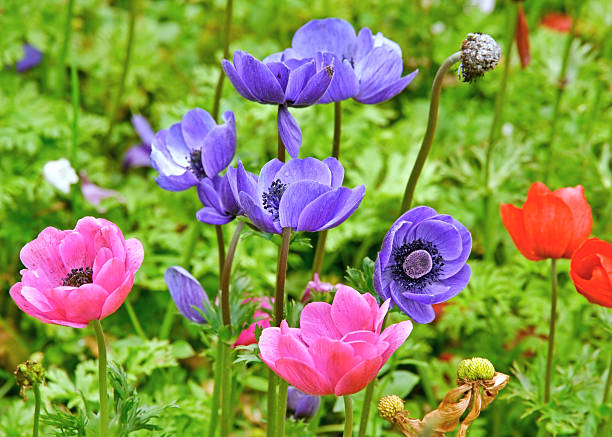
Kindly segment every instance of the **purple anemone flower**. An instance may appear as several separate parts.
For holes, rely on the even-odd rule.
[[[202,315],[196,308],[204,311],[204,306],[203,302],[209,302],[208,296],[196,278],[183,268],[179,266],[172,266],[167,269],[164,275],[165,280],[172,298],[181,314],[190,321],[201,324],[206,323],[206,321]]]
[[[283,228],[288,227],[296,231],[316,232],[332,228],[342,223],[358,208],[365,194],[365,187],[361,185],[351,189],[341,186],[344,176],[344,169],[336,158],[327,158],[322,161],[309,157],[304,159],[293,159],[286,163],[274,159],[265,164],[256,180],[248,177],[240,162],[237,169],[236,182],[239,202],[244,212],[252,222],[254,226],[264,232],[281,234]]]
[[[224,112],[223,117],[225,124],[217,125],[211,115],[203,109],[195,108],[186,113],[183,117],[181,122],[173,125],[169,129],[159,131],[155,136],[152,143],[151,160],[153,167],[160,173],[156,181],[161,188],[171,191],[182,191],[196,185],[206,177],[213,177],[228,166],[234,156],[236,145],[236,136],[234,114],[230,111]]]
[[[143,142],[133,146],[125,153],[122,164],[122,168],[125,172],[129,167],[151,167],[151,161],[150,157],[151,153],[151,144],[155,136],[155,133],[146,119],[146,118],[138,114],[132,116],[131,121],[134,128]]]
[[[335,73],[329,88],[318,103],[326,103],[345,100],[351,97],[362,103],[371,104],[379,103],[393,97],[403,91],[417,74],[418,70],[402,77],[403,65],[401,46],[379,33],[374,36],[369,28],[362,28],[357,35],[352,25],[344,20],[336,18],[312,20],[296,31],[292,40],[292,47],[282,52],[271,55],[263,62],[282,61],[288,64],[290,59],[312,59],[323,56],[324,61],[334,65]]]
[[[295,387],[289,385],[287,393],[287,416],[297,419],[310,419],[314,417],[320,405],[321,396],[309,395],[304,393]]]
[[[22,58],[17,62],[16,67],[18,72],[22,73],[38,65],[42,62],[43,54],[38,49],[31,45],[26,43],[27,44],[23,44],[23,50],[24,54]]]
[[[430,323],[435,317],[432,305],[446,301],[455,296],[465,288],[470,278],[471,270],[466,263],[472,248],[471,234],[464,225],[450,216],[438,214],[433,208],[420,206],[411,209],[397,219],[385,237],[376,261],[374,273],[374,287],[383,300],[390,298],[392,303],[418,323]]]
[[[331,83],[334,72],[334,66],[330,63],[326,65],[323,59],[298,60],[294,59],[284,62],[275,61],[263,62],[258,60],[246,52],[238,51],[233,55],[233,63],[226,60],[222,61],[223,69],[239,94],[246,99],[260,103],[278,105],[277,121],[279,134],[287,151],[292,158],[297,158],[302,141],[302,134],[298,124],[289,111],[287,107],[304,107],[313,105],[323,96]]]
[[[114,190],[103,188],[93,183],[88,177],[85,171],[82,170],[79,172],[81,184],[81,191],[84,198],[92,205],[102,212],[105,212],[105,209],[100,207],[102,200],[109,198],[115,198],[120,203],[125,204],[126,201],[122,194]]]

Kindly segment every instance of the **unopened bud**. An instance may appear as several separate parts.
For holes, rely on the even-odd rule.
[[[27,360],[26,362],[18,365],[14,373],[16,377],[17,384],[21,389],[22,395],[25,391],[25,390],[36,385],[40,385],[44,380],[44,368],[40,362]]]
[[[459,68],[460,79],[465,82],[471,82],[478,78],[482,77],[484,73],[495,68],[501,57],[501,49],[499,45],[491,36],[481,33],[469,33],[462,44],[461,51],[461,64]]]
[[[488,380],[492,379],[495,373],[495,369],[491,362],[484,358],[475,357],[477,358],[465,359],[458,364],[457,371],[457,379],[464,381]]]
[[[380,399],[377,406],[379,415],[383,418],[387,420],[391,420],[396,417],[396,415],[404,410],[404,402],[399,396],[395,395],[390,395],[384,397]]]

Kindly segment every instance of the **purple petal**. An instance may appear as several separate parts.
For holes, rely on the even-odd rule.
[[[329,229],[338,225],[344,221],[357,209],[363,198],[366,188],[362,185],[352,189],[341,187],[324,194],[306,206],[300,215],[297,230],[313,232]]]
[[[428,219],[418,224],[409,234],[409,240],[420,239],[425,242],[430,242],[436,245],[437,250],[444,259],[455,259],[460,256],[462,249],[462,241],[458,230],[453,225],[440,220],[432,219]]]
[[[228,166],[234,156],[236,148],[236,135],[234,115],[230,110],[223,114],[223,119],[225,120],[225,124],[214,127],[205,138],[202,147],[202,164],[205,172],[209,177],[217,174]]]
[[[451,223],[458,231],[461,237],[462,247],[461,255],[455,259],[445,259],[445,263],[442,268],[440,278],[445,279],[456,274],[463,266],[469,257],[472,246],[472,239],[470,233],[464,225],[450,216],[444,215],[438,219]]]
[[[116,198],[121,203],[125,203],[125,199],[118,191],[103,188],[91,182],[84,171],[80,171],[81,187],[81,191],[84,198],[93,206],[99,206],[102,200],[108,198]]]
[[[248,217],[256,228],[264,232],[280,234],[282,231],[278,223],[273,222],[272,215],[266,212],[251,196],[244,192],[239,192],[240,204]]]
[[[244,192],[255,199],[261,199],[261,194],[258,194],[258,183],[257,176],[245,170],[243,165],[239,158],[236,169],[234,177],[233,170],[228,169],[228,180],[235,198],[239,200],[239,193]]]
[[[360,84],[357,96],[364,99],[378,92],[401,77],[403,66],[402,57],[395,52],[392,48],[385,46],[376,46],[363,58],[358,60],[355,64],[355,72]]]
[[[290,77],[290,70],[286,65],[281,62],[269,62],[265,60],[262,62],[264,62],[276,78],[280,85],[283,90],[286,90],[289,77]]]
[[[289,105],[294,103],[312,76],[316,74],[315,60],[311,60],[292,70],[291,70],[287,84],[285,95]]]
[[[339,160],[333,157],[328,157],[323,160],[323,164],[327,165],[331,172],[332,176],[331,187],[335,189],[341,186],[343,181],[344,175],[344,169],[342,165]]]
[[[312,77],[310,77],[308,81],[297,98],[293,103],[292,106],[299,107],[303,107],[312,105],[315,103],[324,95],[328,88],[334,75],[334,67],[331,65],[326,65]]]
[[[40,64],[43,56],[42,52],[37,49],[33,46],[29,44],[23,44],[23,50],[24,56],[16,63],[16,68],[19,73],[22,73]]]
[[[221,179],[218,175],[213,179],[205,178],[201,180],[197,186],[197,192],[201,202],[205,206],[211,207],[218,211],[222,211],[223,209],[221,202],[217,189],[220,184]]]
[[[366,57],[369,52],[373,49],[374,45],[374,38],[370,29],[366,27],[360,30],[357,36],[356,42],[353,48],[353,60],[358,61]]]
[[[187,167],[190,163],[189,159],[192,150],[185,141],[182,132],[181,123],[176,123],[169,128],[165,146],[170,155],[175,163]]]
[[[314,57],[317,52],[329,52],[341,57],[349,54],[356,39],[356,35],[354,29],[351,24],[344,20],[336,18],[328,18],[326,19],[312,20],[297,30],[292,41],[292,48],[302,57]]]
[[[125,171],[129,168],[134,167],[150,167],[152,166],[150,157],[151,153],[151,146],[146,144],[141,143],[137,145],[130,147],[125,154],[123,158],[122,165],[122,170]]]
[[[373,278],[373,282],[374,288],[381,298],[385,300],[390,297],[387,292],[387,287],[384,286],[382,280],[382,275],[381,258],[379,253],[376,260]]]
[[[292,158],[297,158],[302,142],[302,134],[299,126],[286,106],[280,105],[278,109],[277,120],[279,134],[285,148]]]
[[[134,114],[131,119],[132,124],[137,133],[140,137],[143,143],[150,146],[153,140],[155,133],[145,117],[138,114]]]
[[[221,213],[214,208],[210,207],[203,207],[196,213],[196,217],[198,221],[209,224],[216,225],[220,225],[228,223],[233,220],[235,216],[231,214],[225,214]]]
[[[400,288],[395,287],[396,283],[391,282],[391,298],[401,311],[405,313],[416,322],[422,324],[429,323],[434,320],[435,314],[432,306],[430,305],[419,303],[409,299],[404,298],[402,294],[404,290]]]
[[[257,184],[257,193],[255,197],[260,200],[262,199],[262,195],[268,192],[271,185],[274,181],[278,179],[277,172],[286,164],[275,158],[265,164],[260,171]]]
[[[435,296],[434,300],[430,303],[434,304],[444,302],[454,297],[466,288],[471,276],[471,269],[469,265],[465,264],[457,274],[432,284],[432,290]]]
[[[168,191],[183,191],[188,189],[194,186],[198,183],[198,180],[191,172],[187,171],[183,175],[175,176],[165,176],[160,174],[155,180],[159,187]]]
[[[279,179],[286,184],[290,184],[304,180],[309,180],[317,182],[330,187],[332,178],[330,168],[320,160],[310,157],[302,159],[293,159],[286,163],[277,171],[275,179]]]
[[[245,52],[239,59],[238,64],[236,61],[236,55],[240,52],[236,52],[234,59],[234,64],[238,73],[252,94],[260,103],[277,104],[283,104],[285,101],[285,94],[279,82],[270,69],[262,62]]]
[[[200,108],[194,108],[186,113],[181,120],[181,127],[182,135],[187,146],[192,150],[202,149],[204,140],[211,130],[216,127],[215,121],[208,112]]]
[[[164,277],[170,293],[177,307],[184,317],[196,323],[206,323],[206,321],[198,311],[193,306],[204,310],[203,301],[209,302],[205,291],[197,280],[188,272],[183,268],[179,266],[173,266],[166,270]]]
[[[385,87],[368,94],[359,93],[354,98],[358,101],[365,104],[376,104],[382,102],[391,98],[402,92],[410,83],[418,73],[418,69],[409,74],[399,79]]]
[[[340,60],[330,53],[317,53],[317,69],[321,68],[325,65],[333,65],[334,73],[328,88],[323,96],[317,103],[327,103],[340,101],[348,99],[357,94],[359,88],[359,84],[353,68],[348,59]]]
[[[236,69],[232,63],[224,59],[222,62],[222,67],[225,73],[230,81],[234,86],[237,92],[244,98],[248,100],[255,101],[259,101],[251,92],[238,73]],[[237,63],[237,58],[242,52],[237,51],[234,55],[234,63]]]
[[[298,221],[302,212],[307,206],[311,202],[317,198],[330,190],[329,185],[325,185],[311,180],[303,180],[289,185],[281,197],[279,208],[280,227],[289,227],[298,231]]]

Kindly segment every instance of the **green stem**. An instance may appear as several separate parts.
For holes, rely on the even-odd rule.
[[[221,376],[223,372],[224,362],[224,345],[220,337],[217,344],[214,378],[214,384],[213,393],[211,401],[211,413],[208,437],[215,437],[216,433],[219,414],[219,404],[221,388]]]
[[[231,333],[230,295],[229,290],[231,270],[235,253],[242,229],[245,222],[239,221],[236,227],[228,249],[227,257],[225,259],[225,263],[220,281],[221,301],[223,324],[228,327]]]
[[[291,232],[291,228],[286,227],[282,229],[282,242],[279,251],[276,282],[274,308],[274,325],[279,327],[284,314],[284,300],[287,264]]]
[[[80,99],[79,90],[79,83],[77,70],[73,62],[70,69],[71,81],[71,93],[73,114],[72,127],[72,137],[71,160],[71,164],[75,171],[78,171],[79,167],[77,160],[78,156],[78,133],[79,111],[79,103]],[[78,205],[79,193],[78,185],[72,188],[72,203],[71,203],[73,212],[78,216],[80,215],[77,210]]]
[[[268,381],[267,402],[267,437],[276,437],[276,416],[277,412],[276,408],[277,394],[277,387],[279,378],[273,371],[269,369]]]
[[[143,339],[147,338],[136,314],[130,301],[127,299],[123,302],[131,322],[135,330],[139,337]]]
[[[100,419],[99,424],[99,437],[107,437],[109,419],[108,392],[107,387],[107,358],[105,340],[100,320],[94,319],[92,323],[95,330],[98,348],[99,378]]]
[[[232,347],[224,342],[223,347],[224,351],[223,370],[221,378],[221,398],[222,403],[221,414],[221,437],[228,437],[232,427],[232,419],[233,415],[232,400],[231,374],[232,366]]]
[[[280,437],[284,437],[285,433],[285,425],[286,417],[287,401],[288,383],[281,378],[279,378],[278,391],[278,400],[276,418],[277,423],[276,428],[276,436]]]
[[[417,182],[432,145],[436,129],[439,104],[441,90],[444,77],[451,67],[461,59],[461,52],[456,52],[446,59],[439,68],[434,78],[430,100],[428,123],[423,141],[406,186],[404,195],[401,206],[401,214],[410,208],[413,198]]]
[[[69,0],[67,8],[65,21],[64,24],[64,40],[63,38],[60,54],[60,61],[58,67],[58,72],[56,94],[58,96],[62,96],[64,90],[66,63],[66,59],[72,31],[72,20],[75,0]]]
[[[375,377],[368,385],[365,392],[364,397],[360,421],[358,437],[366,437],[368,423],[371,410],[371,405],[374,391],[377,380]]]
[[[548,342],[548,351],[546,367],[545,386],[545,391],[544,398],[546,404],[550,401],[551,379],[555,336],[556,319],[557,297],[557,282],[556,259],[551,259],[551,287],[552,285],[551,307],[550,326]]]
[[[339,159],[340,147],[341,133],[342,115],[341,102],[334,102],[334,130],[332,146],[332,157]],[[320,232],[319,233],[319,237],[317,241],[313,263],[313,275],[316,273],[320,273],[324,256],[327,233],[329,231],[325,230]]]
[[[345,424],[344,428],[343,437],[351,437],[353,429],[353,411],[352,400],[350,395],[344,395],[345,413]]]
[[[233,6],[233,0],[227,0],[226,4],[225,13],[224,44],[224,48],[223,55],[224,59],[229,59],[230,34],[231,30],[231,25]],[[220,100],[225,76],[223,68],[221,67],[215,91],[212,113],[212,117],[216,120],[218,119]]]
[[[193,223],[191,227],[191,231],[188,235],[187,246],[184,256],[182,266],[187,270],[189,270],[197,241],[200,235],[199,223]],[[168,339],[172,326],[173,319],[176,311],[176,306],[172,298],[168,296],[169,300],[167,305],[166,312],[162,321],[159,334],[159,339]]]
[[[40,385],[34,383],[33,388],[35,400],[34,422],[33,425],[33,434],[32,432],[33,437],[38,437],[39,431],[39,422],[41,402]]]
[[[125,84],[129,68],[133,44],[135,26],[136,16],[136,6],[137,0],[129,0],[129,14],[128,31],[125,58],[124,56],[118,90],[111,110],[108,130],[104,138],[103,144],[106,144],[110,138],[115,125],[118,111],[125,88]]]
[[[219,276],[220,278],[223,273],[225,262],[225,247],[223,231],[222,225],[215,225],[216,236],[217,240],[218,254]]]
[[[555,98],[547,145],[547,157],[545,165],[544,179],[547,183],[553,166],[554,148],[554,143],[556,136],[556,127],[560,111],[560,105],[564,91],[567,85],[567,70],[571,50],[571,46],[575,36],[576,25],[580,14],[582,2],[577,2],[575,12],[572,18],[572,23],[570,31],[567,37],[562,59],[561,69],[557,81],[557,91]]]
[[[612,356],[611,356],[609,368],[605,386],[604,391],[602,402],[603,405],[607,404],[607,403],[609,399],[610,389],[612,385]]]

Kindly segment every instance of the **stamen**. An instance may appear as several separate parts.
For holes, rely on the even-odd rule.
[[[62,285],[66,286],[79,287],[82,285],[89,283],[94,283],[92,278],[93,274],[93,269],[90,267],[73,268],[62,281]]]
[[[189,169],[198,179],[202,179],[207,177],[207,175],[203,168],[201,156],[201,150],[193,150],[188,158],[189,164]]]
[[[270,186],[267,193],[262,193],[262,198],[263,208],[270,213],[273,217],[273,221],[279,221],[279,207],[281,198],[287,187],[287,184],[283,184],[280,180],[276,179]]]

